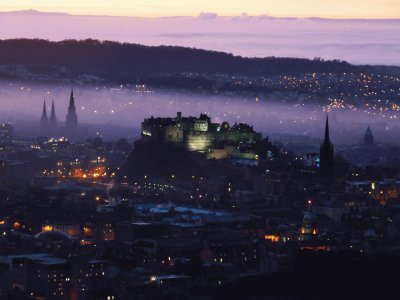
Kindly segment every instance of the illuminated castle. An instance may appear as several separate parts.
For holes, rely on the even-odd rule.
[[[142,137],[145,139],[154,143],[175,145],[183,147],[189,151],[206,152],[214,148],[223,148],[237,146],[242,142],[247,142],[251,143],[261,139],[261,135],[253,130],[253,127],[243,123],[230,125],[226,121],[221,124],[217,123],[212,123],[210,117],[205,114],[200,114],[199,118],[193,117],[183,117],[180,111],[175,118],[155,118],[153,117],[145,119],[142,123]]]

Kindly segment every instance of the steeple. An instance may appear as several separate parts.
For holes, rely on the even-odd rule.
[[[55,109],[54,100],[52,101],[51,114],[49,120],[49,125],[52,131],[54,131],[57,125],[57,119],[55,113]]]
[[[75,110],[75,104],[73,92],[73,88],[71,88],[70,100],[69,105],[69,106],[68,110],[73,109]]]
[[[321,144],[320,151],[320,159],[321,173],[326,176],[330,176],[333,175],[333,171],[334,155],[333,145],[330,140],[329,124],[328,115],[326,118],[325,129],[325,133],[323,143]]]
[[[71,89],[70,99],[69,103],[68,112],[66,118],[66,124],[67,130],[69,134],[74,134],[77,127],[77,123],[78,121],[76,112],[75,101],[73,91],[73,89]]]
[[[40,130],[41,134],[46,134],[48,130],[49,120],[48,120],[46,104],[45,99],[43,103],[42,113],[40,121]]]
[[[325,132],[323,144],[325,145],[330,144],[329,128],[329,124],[328,115],[326,117]]]
[[[375,145],[374,140],[374,138],[371,130],[369,126],[368,126],[364,136],[364,140],[363,138],[364,144],[366,146],[371,146]]]

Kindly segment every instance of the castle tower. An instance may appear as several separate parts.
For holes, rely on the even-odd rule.
[[[333,175],[334,159],[334,152],[333,145],[330,140],[329,129],[329,124],[328,117],[327,115],[326,120],[325,133],[323,142],[320,147],[320,163],[321,173],[324,175]]]
[[[371,130],[369,126],[368,127],[365,133],[363,140],[365,146],[373,146],[375,145],[374,140],[374,138]]]
[[[40,121],[40,133],[43,134],[47,134],[48,130],[49,122],[48,118],[47,113],[46,103],[44,99],[42,113]]]
[[[54,132],[56,130],[57,124],[57,119],[55,113],[55,111],[54,100],[52,101],[51,114],[49,120],[49,126],[52,132]]]
[[[68,112],[66,118],[66,127],[69,134],[73,133],[76,131],[78,124],[77,125],[78,121],[76,111],[75,102],[73,93],[73,89],[71,89],[70,101],[69,103]]]

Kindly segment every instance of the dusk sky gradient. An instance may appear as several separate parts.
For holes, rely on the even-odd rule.
[[[400,18],[400,0],[394,0],[200,0],[112,0],[34,0],[0,0],[0,11],[26,10],[31,9],[47,12],[64,12],[74,14],[153,17],[168,16],[194,16],[202,12],[213,12],[219,15],[238,15],[245,13],[252,15],[269,15],[277,17],[311,17],[334,18],[381,18],[385,19]]]
[[[141,44],[150,46],[167,45],[190,47],[220,51],[250,57],[264,57],[269,56],[335,59],[345,60],[351,63],[366,64],[399,65],[400,57],[400,0],[159,0],[68,0],[17,0],[0,0],[0,39],[25,38],[41,38],[57,41],[65,39],[84,39],[89,38]]]

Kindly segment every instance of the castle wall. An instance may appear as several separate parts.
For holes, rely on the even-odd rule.
[[[192,151],[208,151],[215,139],[215,135],[210,133],[189,133],[187,136],[185,146],[187,150]]]
[[[224,138],[225,141],[228,141],[233,144],[239,144],[239,143],[244,141],[251,142],[256,141],[260,139],[260,135],[258,133],[252,132],[241,132],[233,130],[229,130],[231,131],[226,132]]]
[[[196,120],[194,124],[194,131],[201,132],[208,132],[208,121],[206,120]]]
[[[236,147],[229,146],[228,147],[220,148],[221,149],[211,148],[207,153],[207,159],[214,159],[216,160],[228,158],[233,152],[235,148]]]
[[[182,127],[173,126],[169,126],[165,128],[165,142],[168,143],[183,143],[184,136],[184,132]]]

